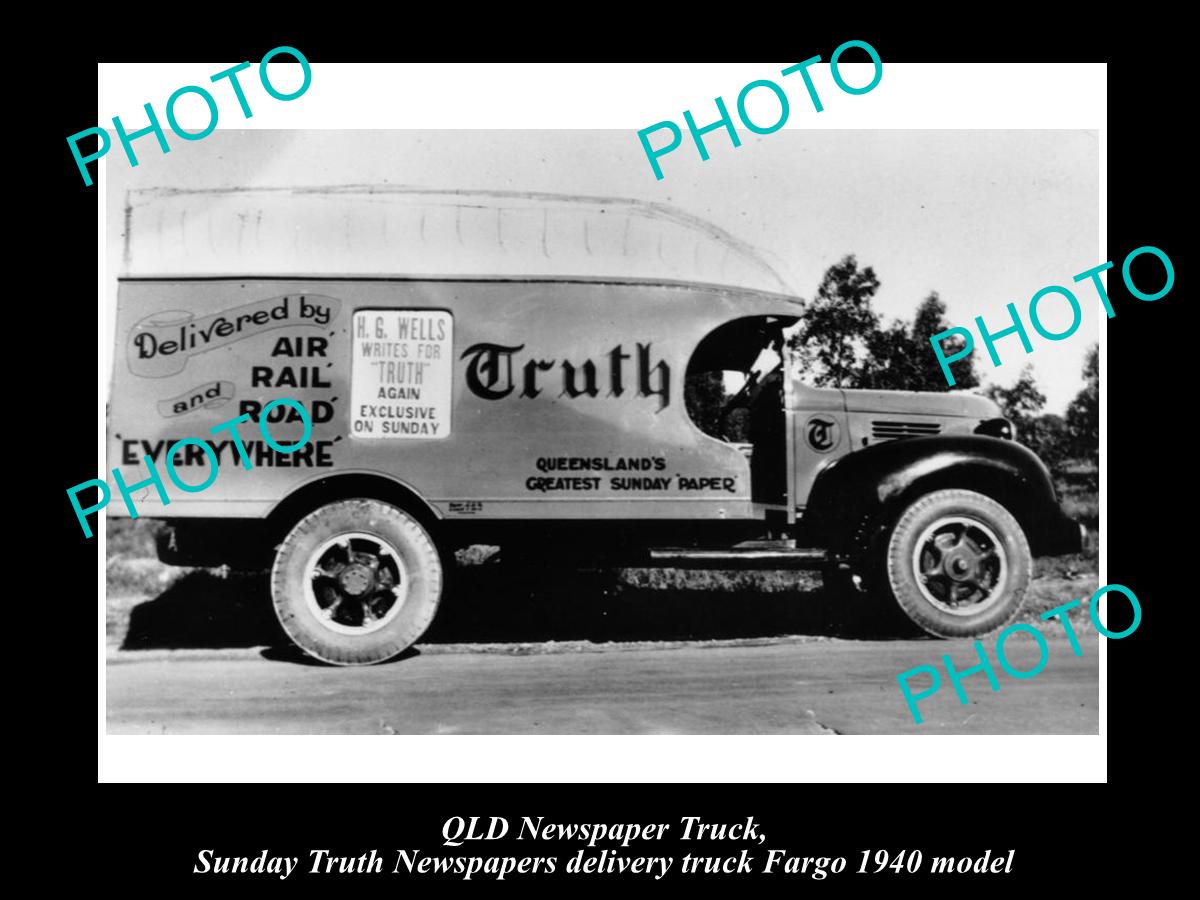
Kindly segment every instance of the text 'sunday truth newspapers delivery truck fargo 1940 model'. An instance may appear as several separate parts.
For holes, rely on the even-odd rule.
[[[417,641],[435,615],[456,546],[497,543],[504,558],[709,568],[816,568],[892,602],[932,635],[974,637],[1014,618],[1030,578],[1032,554],[1075,551],[1081,529],[1061,514],[1046,467],[1014,437],[995,404],[980,396],[830,389],[810,386],[787,338],[806,311],[765,261],[726,232],[667,207],[623,200],[540,195],[339,188],[213,192],[131,192],[127,202],[109,424],[108,454],[128,485],[149,477],[145,461],[185,436],[210,439],[220,474],[203,492],[176,495],[164,506],[149,488],[135,500],[140,515],[167,520],[159,552],[168,563],[270,567],[273,602],[287,635],[314,657],[344,665],[389,659]],[[312,434],[301,450],[286,455],[240,431],[253,468],[244,470],[231,443],[209,430],[243,412],[252,417],[279,396],[299,399],[312,419]],[[277,405],[268,423],[275,441],[296,442],[305,428],[295,410]],[[201,448],[184,446],[174,457],[182,479],[202,484],[210,464]]]

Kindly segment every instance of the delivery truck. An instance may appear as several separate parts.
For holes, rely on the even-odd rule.
[[[970,393],[887,392],[815,387],[788,339],[806,312],[767,259],[716,227],[664,206],[612,198],[564,198],[533,194],[408,191],[373,188],[131,193],[127,200],[114,333],[108,443],[110,465],[135,484],[173,442],[245,414],[244,443],[253,468],[240,466],[232,442],[211,438],[221,478],[164,506],[150,489],[135,501],[138,516],[165,520],[158,551],[171,564],[271,568],[270,599],[285,631],[306,653],[331,663],[360,666],[393,658],[420,638],[438,610],[459,546],[497,544],[503,558],[535,566],[564,563],[707,568],[809,568],[896,606],[927,633],[948,637],[981,635],[1008,623],[1020,611],[1034,556],[1079,550],[1083,531],[1061,512],[1047,468],[1016,437],[994,402]],[[302,450],[283,454],[261,438],[256,422],[283,395],[301,402],[312,429]],[[267,422],[277,441],[298,441],[308,427],[294,407],[274,405]],[[191,482],[204,483],[209,454],[179,451],[172,462]],[[130,514],[114,502],[108,516]]]

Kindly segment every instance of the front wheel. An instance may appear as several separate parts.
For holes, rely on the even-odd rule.
[[[324,505],[301,520],[280,544],[272,572],[271,585],[275,611],[284,630],[301,649],[320,660],[339,665],[366,665],[391,659],[413,644],[431,623],[442,595],[443,573],[438,551],[425,529],[415,519],[395,507],[375,500],[351,499]]]
[[[1019,613],[1032,573],[1032,558],[1026,536],[1013,515],[993,499],[973,491],[954,489],[935,491],[916,500],[903,512],[891,533],[886,550],[886,574],[891,593],[904,613],[927,633],[942,637],[977,637],[1007,624]]]

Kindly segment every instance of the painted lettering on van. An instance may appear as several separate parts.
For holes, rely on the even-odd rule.
[[[157,410],[162,417],[173,417],[185,414],[197,409],[213,409],[225,404],[235,395],[235,385],[228,381],[214,381],[199,385],[175,397],[157,402]]]
[[[459,358],[467,360],[466,383],[472,392],[483,399],[498,400],[508,397],[517,387],[513,377],[513,356],[524,349],[526,345],[510,346],[488,343],[477,343],[466,349]],[[520,397],[531,399],[540,396],[547,385],[539,384],[538,375],[558,366],[561,370],[561,391],[555,396],[575,399],[584,396],[595,398],[600,394],[597,364],[589,358],[578,364],[565,360],[531,358],[522,365]],[[658,396],[661,410],[670,404],[670,368],[665,361],[651,362],[651,344],[636,343],[636,395],[643,397]],[[608,397],[622,397],[626,390],[623,362],[634,358],[619,344],[607,354],[608,372]]]
[[[177,374],[183,371],[190,357],[226,346],[276,328],[300,325],[322,327],[327,325],[339,314],[340,300],[305,294],[264,299],[227,311],[198,318],[186,311],[159,312],[143,319],[132,328],[128,339],[127,354],[130,371],[137,376],[156,378]]]

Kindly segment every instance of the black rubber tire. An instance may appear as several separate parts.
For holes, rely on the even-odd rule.
[[[367,498],[337,501],[315,510],[297,523],[278,548],[271,576],[271,589],[276,614],[285,632],[303,651],[320,660],[341,666],[370,665],[394,658],[417,641],[432,622],[443,592],[443,565],[437,548],[426,530],[412,516],[389,504]],[[323,543],[340,534],[355,532],[373,535],[387,541],[399,553],[408,572],[409,584],[406,599],[396,617],[378,630],[360,635],[338,633],[325,626],[305,602],[303,581],[310,555]]]
[[[1026,536],[1016,519],[1001,505],[985,495],[969,490],[952,489],[936,491],[920,497],[904,510],[892,530],[886,546],[886,582],[895,601],[912,622],[931,635],[948,638],[982,636],[1011,622],[1020,611],[1032,573],[1032,556]],[[999,601],[975,615],[961,615],[942,610],[926,598],[919,587],[912,560],[916,542],[925,529],[939,519],[948,516],[961,516],[977,520],[989,527],[1003,545],[1008,569],[1007,583]]]

